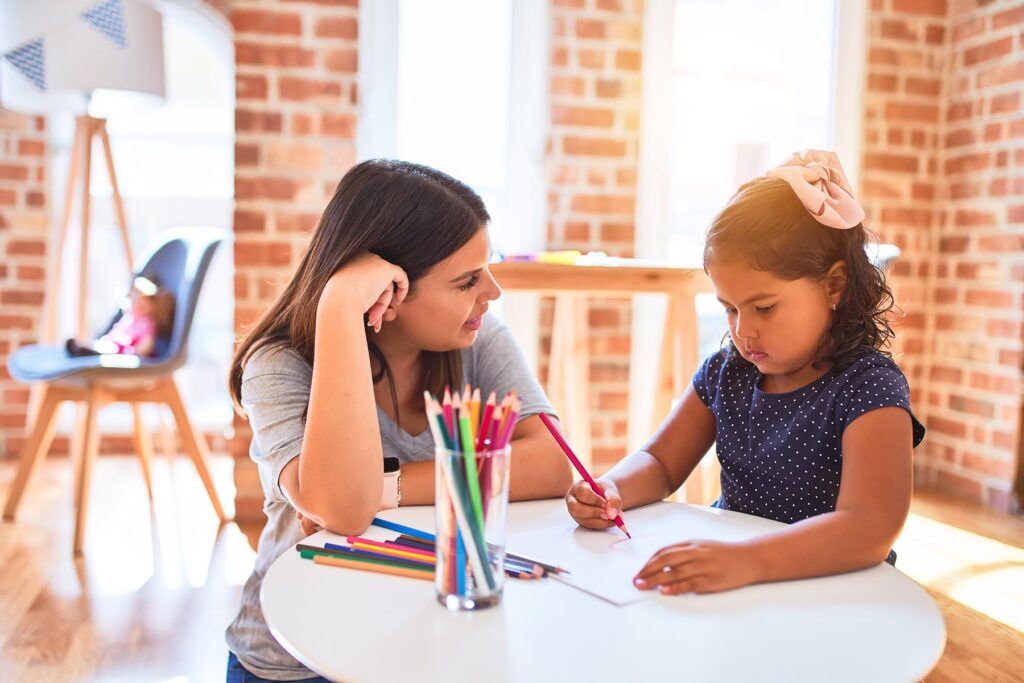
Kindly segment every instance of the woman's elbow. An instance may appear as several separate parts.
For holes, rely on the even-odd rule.
[[[573,482],[572,473],[569,463],[564,458],[560,458],[560,462],[554,466],[552,475],[550,478],[550,497],[561,497],[565,495],[571,487]]]
[[[323,518],[325,528],[333,533],[343,536],[354,536],[361,535],[371,524],[377,511],[376,507],[370,508],[332,512],[331,514]]]
[[[379,497],[374,497],[367,495],[350,495],[342,497],[335,495],[322,500],[306,500],[304,508],[328,530],[334,533],[344,536],[361,534],[369,527],[379,507]]]

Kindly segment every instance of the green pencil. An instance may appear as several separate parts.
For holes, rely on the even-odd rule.
[[[475,518],[482,533],[484,529],[484,522],[482,501],[475,455],[474,443],[468,415],[464,414],[460,417],[460,427],[462,438],[463,453],[465,461],[469,491]]]

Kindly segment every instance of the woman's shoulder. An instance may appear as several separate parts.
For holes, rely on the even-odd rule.
[[[261,376],[274,375],[296,375],[301,377],[307,375],[311,378],[312,368],[306,360],[292,347],[282,344],[267,344],[254,351],[246,361],[243,370],[242,383]]]

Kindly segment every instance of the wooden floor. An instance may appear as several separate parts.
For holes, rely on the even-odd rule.
[[[100,458],[93,479],[94,491],[83,559],[71,558],[71,475],[66,459],[46,463],[33,483],[17,522],[0,524],[0,681],[104,681],[147,682],[222,681],[227,652],[222,633],[238,609],[241,587],[251,570],[254,554],[241,530],[232,523],[219,527],[194,470],[183,457],[172,463],[160,457],[154,465],[154,505],[149,505],[137,463],[133,458]],[[937,668],[925,679],[930,683],[1010,682],[1024,679],[1024,520],[988,512],[941,497],[922,494],[915,499],[912,517],[896,546],[900,569],[927,587],[943,611],[948,633],[947,648]],[[213,464],[216,483],[226,504],[233,492],[230,460],[218,457]],[[0,463],[0,501],[6,500],[14,466]]]

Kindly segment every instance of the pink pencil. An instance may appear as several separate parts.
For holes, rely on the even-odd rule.
[[[452,402],[450,389],[446,385],[443,400],[443,408],[444,418],[448,432],[450,435],[454,433],[453,428],[453,423]]]
[[[495,409],[496,396],[493,390],[487,399],[479,429],[476,446],[476,452],[483,452],[486,439],[487,441],[488,432],[493,414]]]
[[[603,498],[605,492],[586,470],[547,415],[543,413],[539,413],[539,417],[579,473],[592,489],[592,490]],[[631,535],[628,531],[620,513],[613,521],[631,540]]]

